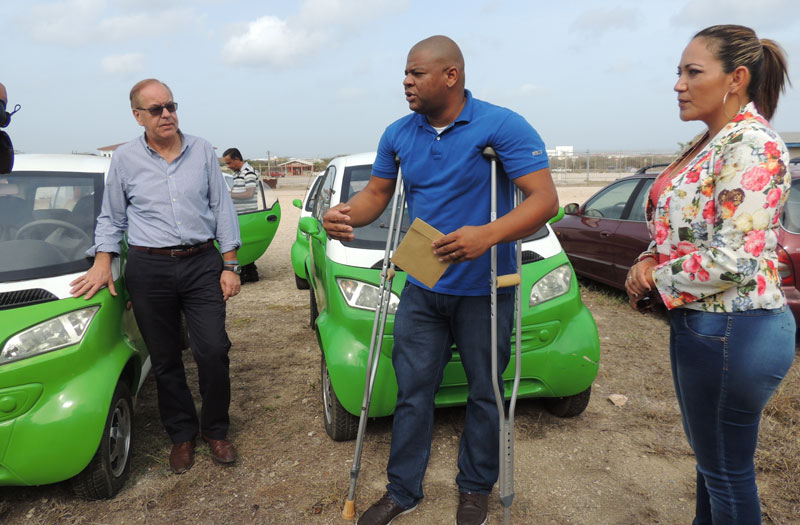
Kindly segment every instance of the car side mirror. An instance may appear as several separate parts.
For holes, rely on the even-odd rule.
[[[563,213],[569,215],[574,215],[578,214],[579,210],[579,205],[576,203],[569,203],[563,207]]]
[[[320,233],[319,224],[316,218],[312,217],[304,217],[299,220],[298,227],[302,232],[308,235],[316,235]]]
[[[559,206],[558,210],[556,215],[551,218],[548,222],[550,224],[556,223],[562,219],[565,213],[565,211],[564,207]]]
[[[302,209],[302,200],[297,198],[293,200],[292,203],[294,206],[295,207],[299,209]]]

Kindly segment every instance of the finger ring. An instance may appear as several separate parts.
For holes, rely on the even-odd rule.
[[[635,298],[638,298],[638,294],[635,293],[631,295]]]
[[[627,275],[626,281],[631,281],[632,279],[633,278],[629,275],[628,277]]]

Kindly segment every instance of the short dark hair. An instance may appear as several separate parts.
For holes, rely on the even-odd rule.
[[[229,157],[233,160],[244,160],[240,152],[237,148],[229,148],[223,152],[223,157]]]

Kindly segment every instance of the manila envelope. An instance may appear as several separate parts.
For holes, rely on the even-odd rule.
[[[444,235],[421,219],[416,218],[405,235],[403,240],[395,251],[391,259],[395,265],[430,288],[434,286],[450,264],[450,262],[441,262],[438,257],[433,253],[432,242]]]

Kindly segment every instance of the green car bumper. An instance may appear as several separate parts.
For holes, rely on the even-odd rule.
[[[132,392],[136,392],[147,355],[135,325],[132,312],[126,309],[124,294],[114,297],[104,289],[89,301],[69,298],[30,306],[0,311],[0,343],[4,344],[17,333],[63,314],[93,306],[100,306],[79,343],[49,352],[4,364],[0,368],[0,485],[36,485],[58,482],[75,476],[85,468],[98,449],[113,393],[118,381],[124,379]],[[121,279],[116,289],[123,289]]]
[[[577,395],[590,387],[598,371],[599,343],[596,325],[590,313],[582,303],[574,274],[567,292],[532,308],[528,306],[531,289],[538,279],[562,265],[569,265],[566,255],[562,253],[536,263],[527,272],[524,264],[522,274],[522,316],[520,397],[559,397]],[[329,262],[327,297],[322,297],[324,291],[314,288],[319,300],[319,314],[316,323],[319,344],[324,354],[332,386],[341,405],[353,415],[359,415],[364,392],[366,364],[375,311],[358,309],[349,306],[340,292],[336,281],[337,277],[359,280],[379,286],[381,271],[347,266]],[[393,315],[389,315],[387,321],[369,414],[372,418],[393,414],[397,395],[397,385],[391,362],[393,323]],[[457,351],[445,368],[442,383],[435,399],[436,407],[466,404],[468,392],[466,376]],[[515,343],[512,339],[510,364],[504,373],[506,396],[510,396],[515,367]],[[391,290],[399,296],[405,282],[405,274],[397,273]]]

